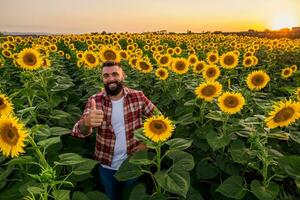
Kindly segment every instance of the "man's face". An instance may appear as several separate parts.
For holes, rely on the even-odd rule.
[[[114,96],[118,95],[123,88],[123,83],[125,75],[123,71],[120,67],[116,66],[113,66],[109,67],[103,67],[102,72],[102,77],[105,88],[106,91],[108,95],[113,96]]]

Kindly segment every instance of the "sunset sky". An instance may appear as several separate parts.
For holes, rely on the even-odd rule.
[[[77,33],[100,32],[104,30],[108,32],[139,32],[163,30],[178,32],[186,32],[188,29],[194,32],[211,31],[246,31],[249,29],[261,30],[268,29],[278,29],[286,27],[300,26],[300,0],[253,0],[249,1],[237,0],[146,0],[108,0],[104,1],[100,0],[0,0],[0,32],[6,31],[13,32],[37,32],[60,33]]]

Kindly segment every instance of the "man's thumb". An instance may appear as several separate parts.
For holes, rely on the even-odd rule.
[[[96,110],[96,103],[94,99],[92,99],[91,102],[91,110]]]

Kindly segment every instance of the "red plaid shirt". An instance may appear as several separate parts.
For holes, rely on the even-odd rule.
[[[76,137],[83,138],[91,135],[93,133],[91,132],[86,135],[82,134],[80,130],[80,121],[85,115],[91,107],[91,100],[94,99],[96,103],[96,108],[104,112],[104,118],[101,126],[97,128],[96,143],[94,156],[96,160],[100,161],[100,163],[106,165],[111,166],[115,142],[115,135],[112,126],[111,122],[112,108],[112,104],[110,99],[106,94],[105,90],[104,90],[90,97],[87,104],[86,104],[84,112],[80,119],[74,126],[71,135]],[[144,95],[142,91],[139,91],[124,87],[124,115],[126,138],[127,150],[127,154],[132,153],[133,148],[137,146],[140,142],[134,139],[134,130],[141,128],[143,126],[142,117],[144,115],[150,117],[153,112],[155,107],[149,99]]]

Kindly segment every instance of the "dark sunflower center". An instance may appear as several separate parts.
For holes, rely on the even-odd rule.
[[[197,61],[196,60],[195,58],[191,58],[190,61],[191,64],[193,64]]]
[[[150,128],[151,132],[158,135],[161,134],[167,130],[167,127],[165,123],[160,120],[155,120],[150,123]]]
[[[128,55],[124,52],[121,52],[120,54],[122,58],[126,58],[127,56]]]
[[[0,110],[5,108],[6,106],[4,103],[4,99],[0,98]]]
[[[252,62],[252,60],[250,59],[246,59],[245,62],[246,65],[250,65]]]
[[[211,68],[207,70],[207,73],[206,73],[209,78],[214,77],[216,74],[216,70],[213,68]]]
[[[252,77],[251,82],[253,85],[258,86],[262,85],[264,82],[264,77],[260,75],[256,75]]]
[[[147,63],[143,62],[141,62],[140,65],[141,69],[145,70],[149,69],[149,65]]]
[[[6,124],[3,129],[3,133],[1,133],[2,140],[6,143],[12,146],[17,144],[19,138],[18,129],[12,126],[12,124]]]
[[[290,73],[290,71],[289,70],[285,70],[284,73],[284,75],[289,75]]]
[[[11,54],[7,51],[4,51],[4,54],[9,57],[10,55]]]
[[[276,122],[280,122],[285,121],[289,119],[294,115],[295,111],[294,109],[290,107],[285,107],[287,108],[284,108],[277,113],[274,118],[275,123]]]
[[[209,86],[204,87],[201,92],[203,95],[208,97],[213,96],[216,92],[216,87],[212,85],[207,85]]]
[[[162,70],[159,71],[159,76],[164,77],[165,76],[165,72]]]
[[[104,52],[104,58],[107,60],[115,60],[116,59],[116,55],[115,52],[111,51],[112,50],[108,50]]]
[[[91,54],[87,54],[86,57],[87,61],[92,64],[94,64],[96,62],[96,58]]]
[[[211,55],[209,58],[209,59],[211,62],[215,62],[217,58],[215,55]]]
[[[168,57],[164,56],[162,56],[161,60],[161,64],[164,64],[168,63],[169,60]]]
[[[196,66],[196,70],[199,71],[203,70],[204,66],[203,64],[199,64]]]
[[[238,104],[238,99],[236,97],[232,96],[227,96],[229,97],[225,98],[224,103],[225,106],[231,108],[233,108],[237,106]]]
[[[185,68],[185,63],[181,61],[180,61],[176,63],[176,69],[181,71],[182,70],[186,69]]]
[[[226,65],[230,65],[234,64],[235,59],[234,58],[234,57],[230,55],[231,56],[225,56],[224,61],[224,62]]]
[[[35,55],[32,53],[28,53],[24,56],[23,60],[26,65],[33,66],[37,63],[37,59]]]

